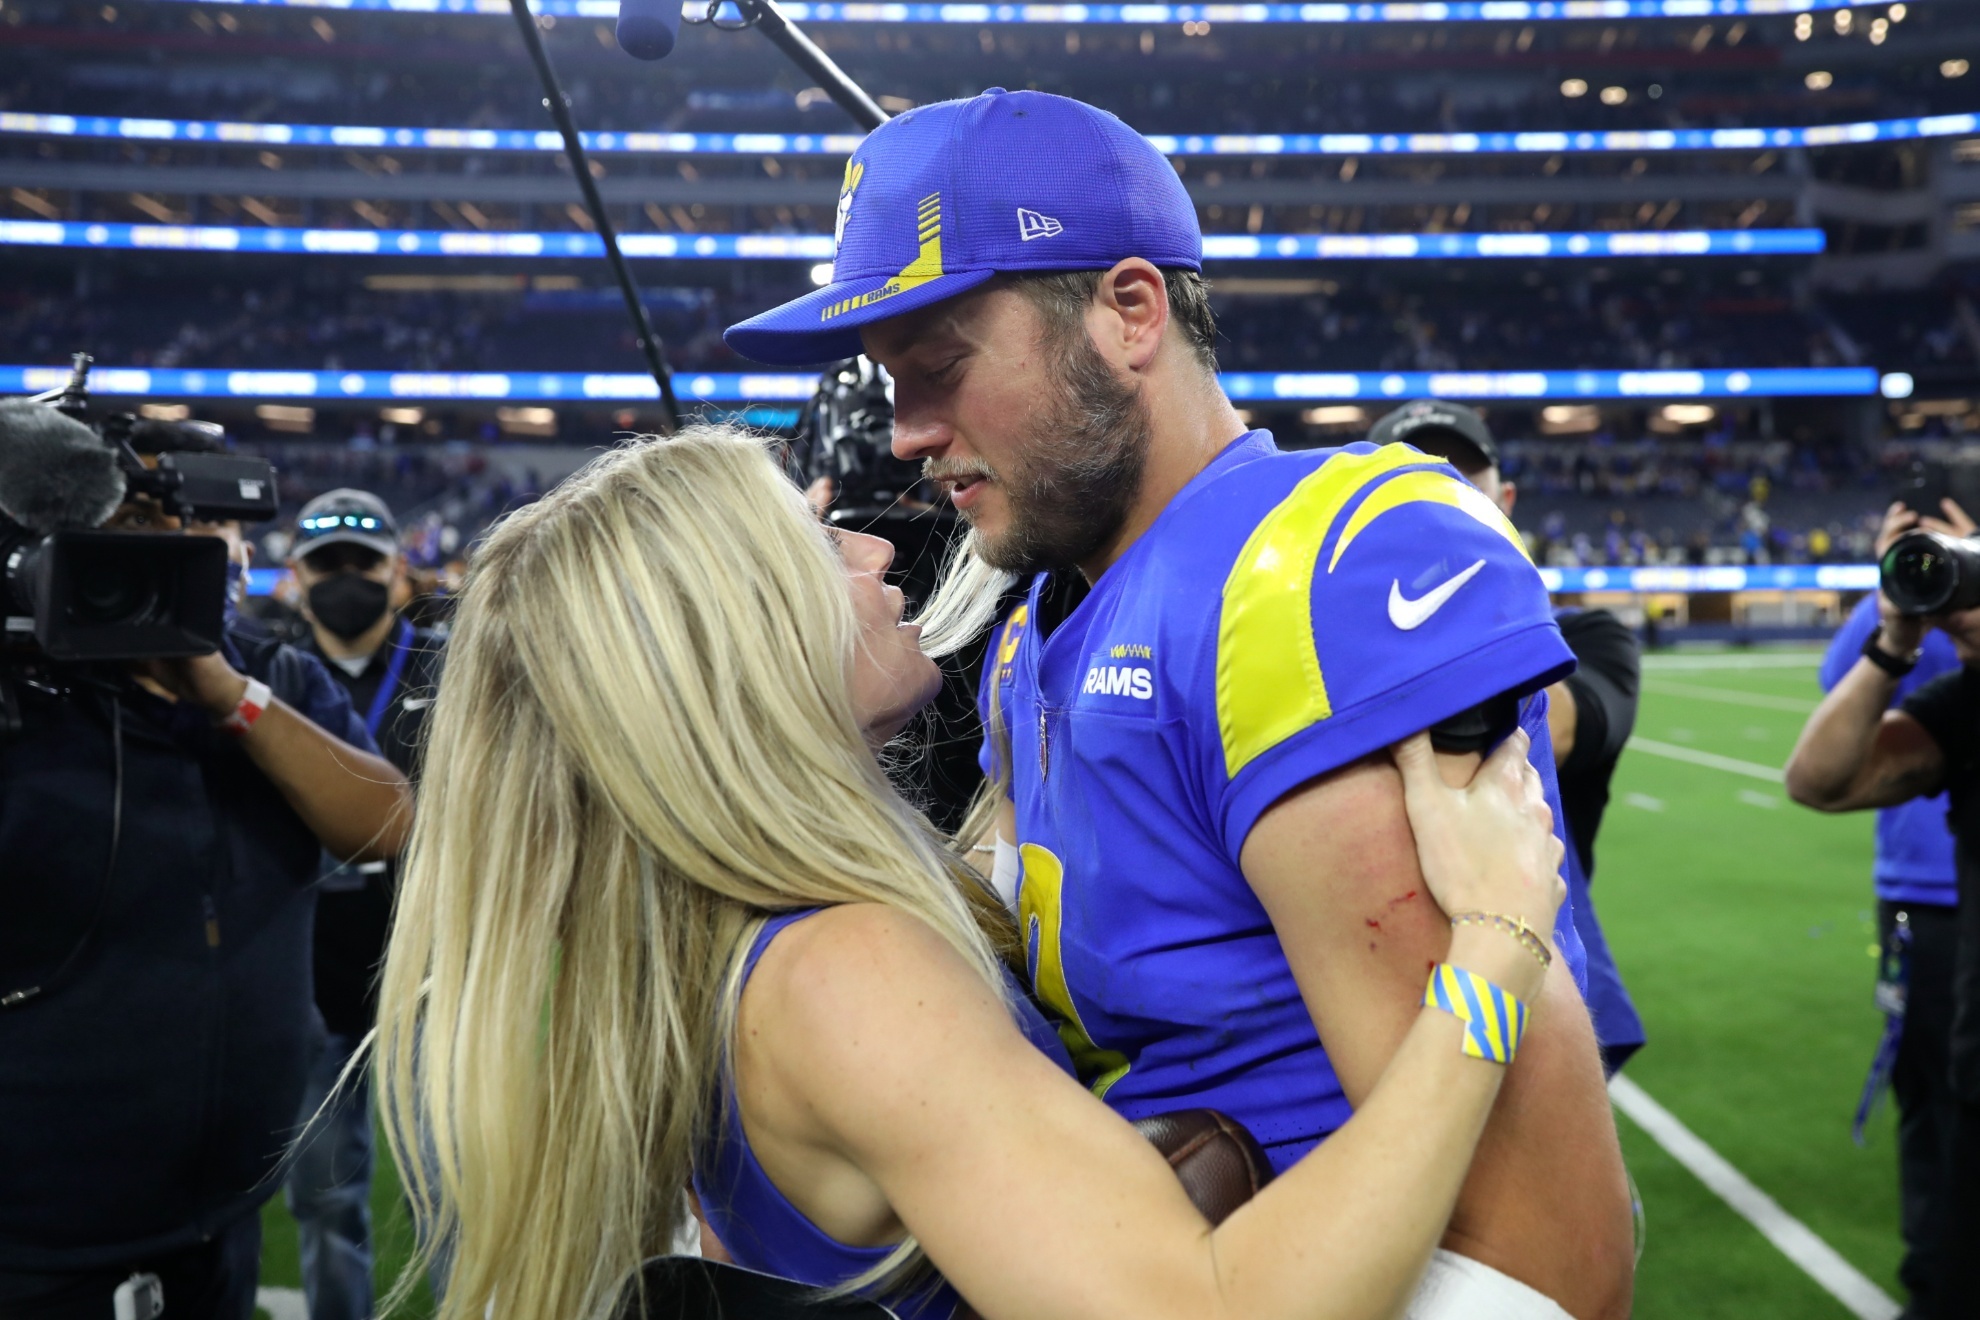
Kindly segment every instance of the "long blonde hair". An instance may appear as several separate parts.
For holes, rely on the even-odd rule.
[[[663,1250],[682,1225],[682,1195],[732,1036],[742,951],[773,910],[847,902],[882,903],[925,920],[1000,990],[990,910],[927,824],[890,786],[857,727],[847,680],[859,636],[842,568],[825,532],[755,437],[734,429],[698,426],[610,452],[496,528],[467,576],[437,701],[382,985],[376,1047],[384,1127],[412,1198],[425,1264],[438,1250],[452,1259],[441,1319],[585,1320],[609,1309],[641,1259]],[[409,1268],[390,1302],[402,1301],[417,1273]],[[888,1265],[913,1261],[911,1239]]]

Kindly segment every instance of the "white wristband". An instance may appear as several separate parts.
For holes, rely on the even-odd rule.
[[[259,679],[249,678],[243,696],[235,709],[221,723],[221,728],[238,737],[245,735],[272,702],[273,696],[271,688]]]

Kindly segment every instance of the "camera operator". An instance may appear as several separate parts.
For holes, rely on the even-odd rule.
[[[1903,547],[1898,544],[1884,553],[1884,589],[1878,594],[1878,627],[1865,639],[1860,654],[1808,720],[1786,768],[1786,788],[1795,802],[1829,812],[1891,807],[1944,792],[1950,800],[1947,821],[1954,839],[1959,897],[1950,961],[1951,1026],[1944,1067],[1948,1098],[1943,1110],[1944,1231],[1938,1242],[1939,1277],[1905,1281],[1914,1293],[1914,1315],[1964,1319],[1980,1313],[1980,903],[1975,903],[1974,849],[1980,846],[1980,608],[1961,608],[1929,615],[1901,612],[1893,597],[1892,567]],[[1960,665],[1921,686],[1891,709],[1900,684],[1917,666],[1927,629],[1940,629],[1950,640]],[[1944,523],[1893,505],[1879,543],[1888,546],[1916,528],[1960,539],[1975,527],[1950,503]],[[1946,967],[1946,952],[1920,954],[1921,925],[1912,931],[1910,976]],[[1934,990],[1914,980],[1910,991],[1924,1008]]]
[[[1564,873],[1569,884],[1575,925],[1589,956],[1587,996],[1606,1073],[1613,1075],[1645,1042],[1645,1030],[1608,948],[1589,893],[1595,869],[1594,844],[1608,800],[1614,771],[1634,725],[1640,676],[1640,648],[1634,634],[1611,611],[1557,607],[1554,617],[1578,665],[1574,673],[1547,688],[1548,719],[1569,853]],[[1375,444],[1404,443],[1449,462],[1510,519],[1518,488],[1502,476],[1498,446],[1481,413],[1463,404],[1428,399],[1410,402],[1380,418],[1368,435]]]
[[[228,601],[217,652],[173,659],[58,661],[44,654],[0,659],[12,735],[0,741],[0,1016],[0,1108],[0,1312],[13,1320],[104,1320],[116,1313],[248,1320],[259,1271],[260,1208],[293,1129],[307,1061],[311,884],[322,848],[360,860],[396,854],[410,825],[410,794],[404,775],[374,753],[345,696],[316,662],[241,624]],[[37,402],[0,401],[0,452],[85,455],[104,444],[87,426]],[[131,492],[102,527],[119,532],[212,535],[227,540],[239,576],[239,526],[213,522],[191,527],[156,496]],[[170,450],[185,439],[183,428],[149,427],[152,450]],[[26,526],[32,518],[0,488],[0,507]],[[132,447],[144,451],[147,427],[137,427]]]
[[[298,1223],[304,1289],[311,1320],[367,1320],[373,1309],[370,1196],[374,1154],[368,1071],[337,1083],[375,1018],[375,977],[383,955],[396,885],[395,863],[384,860],[345,864],[326,856],[318,897],[314,947],[318,1044],[298,1122],[307,1124],[287,1180],[287,1201]],[[311,500],[300,512],[288,564],[300,590],[300,609],[310,631],[297,648],[322,660],[342,687],[384,756],[411,776],[438,677],[442,641],[433,633],[417,628],[396,609],[408,596],[406,561],[399,547],[397,526],[385,502],[367,491],[339,488]]]
[[[1881,955],[1877,1002],[1888,1021],[1857,1116],[1858,1135],[1881,1086],[1887,1081],[1897,1104],[1902,1237],[1907,1251],[1898,1271],[1914,1314],[1928,1314],[1940,1266],[1946,1210],[1946,1144],[1952,1120],[1948,1055],[1952,1026],[1952,980],[1957,931],[1955,846],[1946,824],[1948,801],[1942,793],[1878,811],[1873,876],[1878,912]],[[1831,641],[1818,678],[1826,693],[1859,661],[1864,644],[1881,627],[1879,594],[1866,594]],[[1891,690],[1893,704],[1960,664],[1951,642],[1941,630],[1930,630],[1922,638],[1918,664]],[[1875,546],[1878,558],[1919,520],[1900,504],[1887,512]]]

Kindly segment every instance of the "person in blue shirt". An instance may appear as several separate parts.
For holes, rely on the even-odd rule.
[[[745,356],[786,366],[868,353],[895,381],[895,456],[920,460],[971,526],[970,542],[932,612],[983,610],[1013,574],[1030,577],[1024,603],[1006,620],[985,675],[986,764],[1006,793],[976,846],[1017,848],[1016,898],[1033,991],[1054,1012],[1082,1079],[1125,1116],[1209,1105],[1244,1123],[1282,1167],[1323,1141],[1361,1101],[1408,1024],[1391,1012],[1451,939],[1451,915],[1425,899],[1386,746],[1433,729],[1457,777],[1515,727],[1526,729],[1534,768],[1556,804],[1543,689],[1574,665],[1522,541],[1497,509],[1447,465],[1403,445],[1287,453],[1246,425],[1218,385],[1197,215],[1171,164],[1116,118],[1062,97],[996,90],[906,114],[867,137],[847,167],[834,280],[818,292],[730,328],[726,341]],[[1579,980],[1581,944],[1566,912],[1549,932],[1518,932],[1551,961],[1544,1046],[1513,1072],[1433,1272],[1478,1281],[1435,1314],[1618,1317],[1628,1310],[1634,1249],[1627,1185]]]
[[[1928,1315],[1942,1261],[1947,1205],[1948,1143],[1954,1099],[1949,1079],[1958,894],[1954,839],[1947,826],[1948,796],[1944,790],[1877,811],[1873,876],[1887,981],[1903,969],[1903,985],[1880,986],[1879,1005],[1891,1016],[1895,1057],[1881,1058],[1898,1110],[1901,1229],[1906,1251],[1899,1271],[1914,1313]],[[1818,674],[1822,691],[1829,692],[1855,664],[1880,626],[1877,592],[1865,595],[1833,637]],[[1931,680],[1961,667],[1952,642],[1942,630],[1923,635],[1917,664],[1891,691],[1893,708]],[[1878,555],[1908,523],[1893,512],[1877,540]]]

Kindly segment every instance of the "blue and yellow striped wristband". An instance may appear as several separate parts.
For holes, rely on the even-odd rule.
[[[1508,1065],[1514,1058],[1529,1021],[1529,1009],[1521,1001],[1478,974],[1447,964],[1438,964],[1430,973],[1423,1004],[1452,1014],[1466,1024],[1461,1052],[1471,1057]]]

